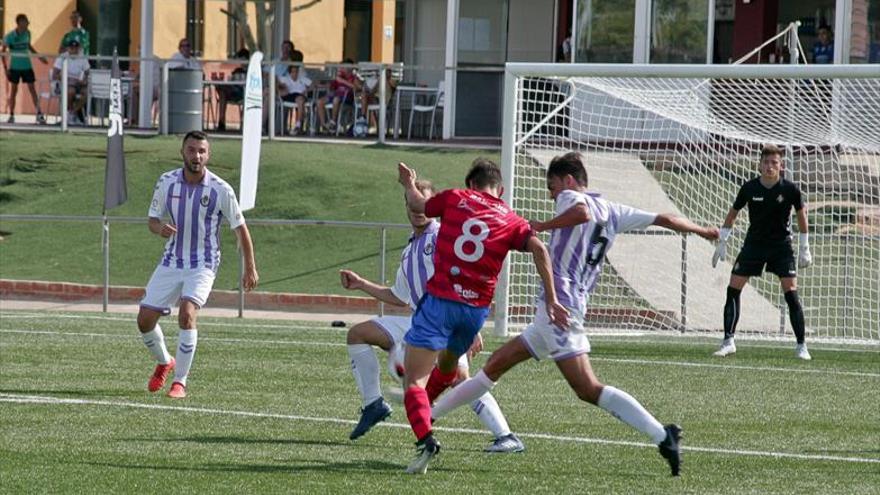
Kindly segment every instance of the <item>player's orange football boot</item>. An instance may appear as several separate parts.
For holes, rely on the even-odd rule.
[[[182,399],[186,397],[186,389],[185,385],[179,382],[173,382],[169,391],[166,395],[170,398],[177,399]]]
[[[175,367],[175,359],[172,357],[170,362],[166,364],[159,364],[156,366],[153,374],[148,381],[148,390],[151,392],[155,392],[163,388],[169,373]]]

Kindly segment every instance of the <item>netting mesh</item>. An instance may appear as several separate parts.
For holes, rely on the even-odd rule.
[[[545,170],[553,156],[576,149],[584,155],[592,189],[613,201],[656,212],[680,213],[701,224],[720,225],[742,183],[758,175],[760,148],[768,142],[785,147],[785,176],[799,185],[807,201],[814,266],[800,271],[797,279],[810,339],[880,342],[880,79],[725,79],[564,77],[518,77],[515,85],[516,113],[513,161],[505,164],[513,178],[512,206],[524,217],[545,220],[553,216],[553,204],[546,189]],[[696,236],[686,237],[656,228],[620,236],[608,254],[605,270],[589,302],[588,329],[667,330],[691,332],[721,332],[725,288],[748,225],[747,211],[742,211],[735,225],[727,262],[712,270],[710,260],[715,245]],[[777,276],[754,277],[743,294],[738,334],[777,338],[792,335]],[[518,253],[511,258],[507,303],[507,328],[514,330],[530,322],[539,281],[529,257]]]

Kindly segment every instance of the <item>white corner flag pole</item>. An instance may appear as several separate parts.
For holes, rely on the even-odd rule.
[[[261,140],[263,103],[262,92],[262,78],[261,63],[264,55],[258,51],[251,56],[248,67],[244,103],[244,114],[242,126],[243,137],[241,159],[240,202],[241,211],[246,211],[254,207],[257,187]]]

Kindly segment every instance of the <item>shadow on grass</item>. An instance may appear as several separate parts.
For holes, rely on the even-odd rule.
[[[403,470],[403,465],[390,463],[382,461],[362,460],[347,462],[328,462],[324,460],[301,460],[288,463],[279,460],[279,464],[240,464],[222,463],[200,464],[188,466],[180,465],[130,464],[118,462],[87,462],[75,463],[108,468],[151,470],[210,472],[270,473],[289,473],[293,474],[299,471],[334,472],[371,471],[397,472]]]
[[[264,444],[301,445],[341,447],[352,447],[352,442],[332,441],[309,440],[274,438],[252,438],[232,436],[191,436],[189,437],[160,437],[126,438],[121,440],[127,441],[142,442],[188,442],[208,444]]]

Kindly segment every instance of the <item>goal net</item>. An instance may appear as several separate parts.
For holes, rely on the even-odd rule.
[[[613,201],[651,211],[677,213],[701,224],[720,226],[742,183],[757,176],[761,146],[770,142],[786,149],[784,176],[799,185],[807,203],[813,266],[798,271],[798,290],[804,309],[809,340],[880,343],[880,71],[868,66],[660,66],[508,64],[505,80],[505,122],[502,157],[508,202],[524,218],[543,220],[553,217],[553,203],[546,189],[546,169],[552,157],[570,151],[582,152],[589,177],[589,189]],[[606,256],[605,268],[587,306],[586,325],[592,331],[671,331],[697,335],[720,334],[726,285],[749,223],[746,209],[740,212],[728,248],[728,259],[711,268],[714,244],[695,235],[685,236],[655,227],[619,236]],[[742,295],[738,335],[766,338],[792,338],[788,314],[777,276],[768,273],[753,278]],[[518,331],[531,321],[540,281],[527,254],[513,253],[499,281],[496,302],[496,332]],[[797,223],[792,215],[795,251],[797,247]]]

